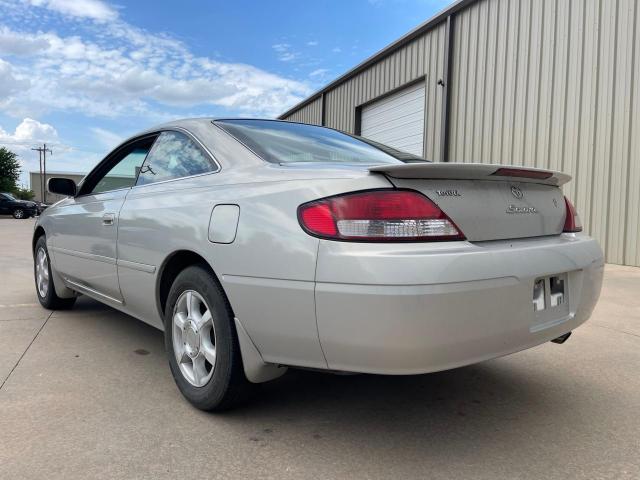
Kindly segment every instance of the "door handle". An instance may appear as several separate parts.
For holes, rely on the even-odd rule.
[[[114,223],[115,218],[115,214],[113,213],[105,213],[102,218],[102,224],[106,226],[112,226]]]

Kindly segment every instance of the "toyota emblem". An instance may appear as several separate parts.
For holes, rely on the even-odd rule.
[[[511,186],[511,192],[514,197],[518,199],[522,199],[523,198],[523,194],[521,190],[516,186]]]

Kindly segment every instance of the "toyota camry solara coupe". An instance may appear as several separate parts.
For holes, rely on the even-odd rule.
[[[559,172],[503,165],[432,163],[375,142],[327,128],[281,121],[232,119],[197,119],[172,122],[144,132],[122,143],[92,170],[79,185],[66,178],[50,179],[49,191],[69,196],[46,210],[37,220],[33,240],[37,297],[46,309],[69,308],[82,293],[163,330],[170,369],[180,391],[194,406],[208,411],[232,407],[245,396],[251,384],[275,379],[291,367],[380,374],[418,374],[454,368],[516,352],[550,341],[561,343],[589,317],[600,294],[604,259],[598,243],[583,233],[577,212],[559,188],[571,178]]]

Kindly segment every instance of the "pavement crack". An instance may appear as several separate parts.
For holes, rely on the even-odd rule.
[[[605,329],[632,336],[639,338],[640,338],[640,335],[630,332],[623,330],[621,330],[603,325],[598,323],[591,322],[592,325]]]
[[[49,314],[28,345],[8,374],[5,378],[0,385],[0,392],[5,384],[9,379],[14,371],[22,360],[45,326],[53,314],[54,313],[52,310]]]
[[[0,304],[0,309],[16,308],[25,307],[35,307],[40,305],[37,303],[23,303],[21,304]]]

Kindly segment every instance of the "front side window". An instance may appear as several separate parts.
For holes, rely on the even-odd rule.
[[[141,185],[207,173],[215,171],[217,167],[195,142],[183,133],[172,131],[162,132],[158,138],[141,168],[136,185]]]
[[[103,176],[96,184],[91,193],[95,194],[125,188],[130,188],[135,184],[138,173],[149,151],[148,146],[137,146],[130,151]]]
[[[363,138],[353,136],[329,128],[290,122],[245,119],[247,120],[218,120],[214,123],[222,128],[248,147],[265,161],[282,164],[304,162],[360,164],[374,165],[379,164],[398,164],[410,162],[424,162],[424,159]]]

